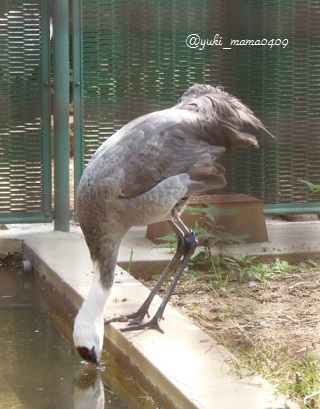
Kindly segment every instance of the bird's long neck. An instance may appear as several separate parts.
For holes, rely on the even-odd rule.
[[[87,242],[88,243],[93,264],[93,273],[92,282],[87,296],[79,312],[79,316],[85,321],[91,320],[97,322],[103,320],[103,315],[106,303],[112,288],[118,253],[120,244],[124,233],[120,231],[114,233],[110,237],[108,226],[104,227],[102,223],[100,229],[106,232],[104,236],[92,236],[91,231],[84,230]]]
[[[94,264],[94,270],[91,285],[87,296],[84,301],[79,314],[86,316],[87,319],[98,320],[103,319],[104,310],[108,298],[110,294],[111,289],[104,286],[101,281],[100,272],[97,264]]]

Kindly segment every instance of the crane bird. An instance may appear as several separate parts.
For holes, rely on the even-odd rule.
[[[221,87],[213,87],[209,85],[193,84],[183,95],[174,107],[154,112],[137,118],[124,126],[100,146],[88,164],[83,174],[77,191],[78,217],[89,250],[93,265],[93,276],[91,286],[75,320],[73,335],[75,346],[82,358],[93,363],[99,363],[102,350],[105,324],[115,321],[127,321],[128,325],[120,331],[153,328],[163,332],[159,324],[170,296],[181,274],[187,265],[197,245],[197,239],[194,233],[181,221],[180,216],[191,195],[224,187],[226,183],[224,167],[216,162],[223,153],[233,148],[244,147],[259,147],[255,134],[259,132],[274,137],[251,110],[238,99],[224,91]],[[159,221],[168,221],[178,238],[177,252],[164,271],[148,297],[137,312],[123,316],[104,321],[104,308],[113,284],[119,246],[125,234],[132,226],[147,225]],[[174,275],[160,306],[153,318],[143,322],[153,298],[168,277],[174,271]]]

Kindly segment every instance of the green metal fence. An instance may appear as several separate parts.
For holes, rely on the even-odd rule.
[[[223,159],[227,170],[228,186],[222,192],[243,192],[262,198],[267,212],[320,211],[320,201],[309,201],[300,179],[320,184],[320,163],[318,156],[320,149],[320,6],[317,0],[298,1],[294,0],[229,0],[188,0],[71,0],[73,13],[72,72],[68,67],[68,12],[65,0],[54,0],[56,32],[53,49],[55,141],[55,185],[56,228],[67,229],[69,213],[68,170],[69,157],[68,122],[69,111],[67,85],[70,71],[73,75],[73,98],[75,145],[75,185],[79,181],[83,168],[97,147],[108,137],[128,121],[141,114],[172,106],[191,83],[202,82],[223,86],[253,108],[278,138],[275,142],[261,140],[261,150],[240,150]],[[49,31],[49,0],[6,0],[0,2],[0,222],[52,221],[50,128],[51,118],[50,38]],[[62,65],[59,55],[62,48],[64,57]]]
[[[25,222],[50,221],[52,217],[51,212],[51,167],[50,144],[50,111],[49,28],[49,13],[46,1],[36,0],[6,0],[0,2],[0,222]]]
[[[267,0],[263,1],[249,0],[238,1],[210,0],[143,0],[137,1],[115,0],[74,0],[74,57],[76,164],[76,184],[79,179],[82,169],[98,146],[118,128],[136,116],[155,110],[172,106],[188,86],[194,82],[203,82],[223,86],[253,108],[279,139],[275,142],[262,141],[260,151],[245,150],[236,152],[224,159],[229,183],[224,192],[239,192],[251,194],[264,200],[267,212],[320,211],[319,202],[310,202],[299,178],[320,183],[320,162],[318,156],[320,149],[320,6],[318,0]],[[212,40],[205,46],[197,45],[197,39]],[[187,44],[186,40],[191,33],[199,35]]]

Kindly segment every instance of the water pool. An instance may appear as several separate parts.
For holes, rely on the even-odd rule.
[[[134,378],[123,371],[112,358],[99,368],[81,363],[78,355],[72,351],[71,345],[67,338],[61,332],[61,327],[67,327],[70,332],[72,318],[59,315],[50,305],[55,296],[32,275],[23,273],[14,261],[9,263],[0,262],[0,342],[1,348],[0,371],[0,395],[1,409],[55,409],[74,408],[101,409],[105,408],[114,409],[139,407],[144,408],[156,408],[157,406],[152,400],[135,382]],[[109,377],[111,381],[116,380],[117,393],[111,390],[104,380]],[[136,395],[133,400],[122,392],[127,391]],[[125,395],[120,398],[116,393]]]

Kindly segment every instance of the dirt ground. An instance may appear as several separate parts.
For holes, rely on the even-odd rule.
[[[171,303],[183,314],[189,317],[207,333],[234,353],[241,363],[260,373],[271,382],[278,385],[279,389],[301,404],[301,408],[320,408],[320,400],[317,392],[320,388],[320,322],[319,318],[320,306],[320,265],[307,263],[298,266],[285,268],[285,271],[266,278],[265,283],[255,280],[233,281],[223,284],[215,281],[213,277],[203,273],[192,274],[184,273],[171,299]],[[143,282],[151,288],[153,281]]]

